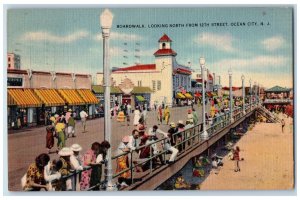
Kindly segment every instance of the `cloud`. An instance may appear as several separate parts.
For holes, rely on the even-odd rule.
[[[283,37],[279,36],[273,36],[275,37],[268,38],[262,41],[261,42],[262,46],[263,44],[263,48],[269,51],[274,51],[278,49],[282,48],[286,41],[285,41]]]
[[[115,32],[111,32],[110,37],[110,39],[114,40],[131,41],[139,41],[143,39],[141,36],[135,34],[119,33]],[[102,41],[102,34],[96,34],[98,35],[94,36],[94,40],[98,41]]]
[[[55,35],[51,33],[43,31],[39,31],[37,32],[31,32],[25,33],[22,37],[23,40],[30,41],[46,41],[58,43],[70,43],[84,38],[88,36],[90,34],[86,31],[77,31],[68,35],[62,36]]]
[[[200,34],[194,38],[194,42],[195,42],[200,45],[207,45],[222,51],[231,53],[236,51],[236,50],[233,46],[233,44],[232,44],[234,40],[232,36],[229,34],[218,34],[209,32],[205,32]]]
[[[274,67],[277,66],[281,66],[285,65],[288,59],[286,57],[280,56],[258,56],[248,59],[224,59],[210,65],[218,67],[224,66],[229,68],[230,67],[239,69],[244,68],[252,68],[250,69],[266,67],[270,66]]]

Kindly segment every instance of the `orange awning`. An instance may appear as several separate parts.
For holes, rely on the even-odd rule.
[[[23,89],[19,88],[17,89],[13,89],[9,88],[8,91],[8,106],[16,105],[16,106],[24,108],[27,107],[40,107],[42,106],[42,102],[34,93],[32,89]]]
[[[96,97],[91,91],[92,90],[86,89],[80,89],[76,90],[80,96],[86,103],[87,104],[98,104],[99,102],[99,101]]]
[[[35,94],[42,100],[43,104],[45,104],[46,107],[53,106],[62,106],[66,104],[62,97],[61,97],[55,89],[34,89]]]
[[[86,104],[85,102],[76,91],[75,89],[59,89],[57,90],[60,95],[61,95],[65,102],[69,105],[82,105]]]

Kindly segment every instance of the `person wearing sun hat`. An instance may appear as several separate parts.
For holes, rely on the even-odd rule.
[[[71,169],[70,156],[73,155],[73,151],[68,147],[63,147],[58,153],[59,157],[60,156],[59,160],[62,162],[62,166],[60,170],[58,171],[60,172],[62,176],[66,176],[70,174],[71,173]],[[71,178],[68,178],[66,181],[62,180],[61,179],[59,185],[56,189],[63,191],[68,190],[72,190],[72,183]]]
[[[78,144],[73,144],[70,148],[73,152],[74,153],[70,156],[70,160],[71,166],[73,170],[83,170],[82,160],[82,156],[80,155],[80,151],[82,151],[82,147]],[[77,177],[75,180],[75,176],[72,176],[72,189],[75,190],[76,190],[75,187],[76,186],[75,181],[76,180],[80,181],[78,175],[76,175]],[[78,187],[80,187],[80,184],[77,184]],[[80,190],[80,188],[77,189]]]
[[[129,162],[129,156],[127,156],[131,154],[126,154],[122,156],[121,156],[116,159],[117,164],[116,173],[118,173],[124,170],[129,168],[128,164]],[[130,146],[129,142],[130,140],[129,136],[124,136],[122,139],[121,143],[119,145],[116,153],[118,155],[122,154],[126,152],[130,152]],[[120,175],[118,179],[119,184],[123,184],[129,186],[125,183],[126,181],[124,180],[130,179],[131,175],[131,171],[130,170],[120,174]]]

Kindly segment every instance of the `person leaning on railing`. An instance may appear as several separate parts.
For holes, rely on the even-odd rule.
[[[147,144],[154,143],[150,145],[153,150],[153,154],[158,156],[156,157],[158,157],[162,166],[163,164],[164,166],[165,162],[163,159],[162,154],[158,155],[160,152],[159,147],[158,149],[157,143],[154,142],[157,140],[158,140],[158,135],[163,135],[163,137],[168,137],[166,133],[159,129],[157,125],[152,126],[154,127],[149,128],[148,132],[148,136],[149,138],[146,143]]]

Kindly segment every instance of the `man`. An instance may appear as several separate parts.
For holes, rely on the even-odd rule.
[[[68,124],[67,131],[67,136],[69,139],[69,137],[72,133],[72,137],[76,137],[75,132],[75,121],[73,117],[73,115],[72,113],[68,119],[68,121],[67,126]]]
[[[70,161],[71,167],[73,170],[83,170],[82,158],[80,154],[80,152],[82,149],[82,147],[78,144],[73,144],[70,149],[74,152],[73,153],[70,157]],[[76,184],[78,187],[80,187],[80,185],[78,181],[78,184],[75,183],[75,180],[79,181],[79,176],[79,174],[77,174],[71,177],[72,183],[72,189],[73,191],[77,190],[81,190],[79,189],[81,188],[76,188]],[[75,176],[77,176],[76,179],[75,178]]]
[[[283,134],[285,124],[285,120],[283,118],[281,121],[282,128],[282,132]]]
[[[170,158],[169,161],[166,162],[170,164],[174,163],[176,157],[178,153],[178,151],[176,148],[172,147],[171,140],[172,142],[172,134],[168,133],[166,133],[162,131],[155,125],[151,128],[150,128],[148,133],[149,137],[149,143],[153,142],[158,139],[157,134],[162,134],[163,136],[166,140],[163,141],[164,146],[164,150],[167,150],[171,152],[172,153]],[[159,153],[157,146],[157,143],[151,145],[153,149],[154,155]],[[164,162],[162,158],[162,155],[161,155],[159,156],[158,156],[162,164],[164,164]],[[173,122],[172,125],[175,125]]]
[[[65,116],[66,123],[68,123],[68,121],[71,115],[72,111],[72,109],[69,109]]]
[[[140,143],[139,132],[137,129],[135,129],[132,131],[132,135],[130,136],[129,137],[129,145],[128,143],[129,148],[133,151],[137,149],[135,148],[138,148]]]
[[[87,132],[86,131],[86,122],[88,115],[83,109],[80,113],[80,116],[83,128],[83,133]]]

